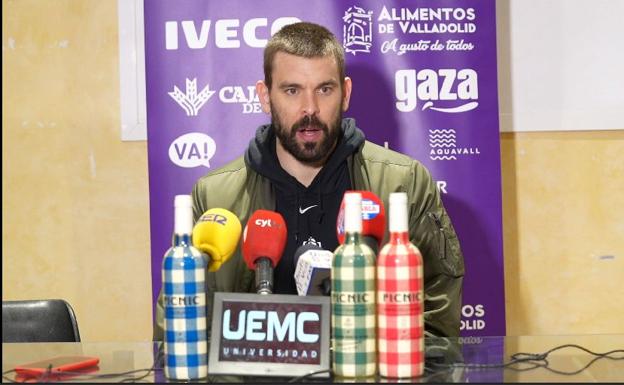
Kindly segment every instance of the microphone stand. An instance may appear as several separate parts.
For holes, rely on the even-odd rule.
[[[255,276],[256,280],[256,289],[258,294],[272,294],[273,286],[273,270],[272,263],[270,259],[265,257],[260,257],[255,263],[256,268],[256,272]]]

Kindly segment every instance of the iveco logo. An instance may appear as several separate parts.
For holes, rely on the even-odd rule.
[[[210,20],[202,20],[197,22],[193,20],[169,21],[165,21],[165,46],[167,50],[175,50],[179,49],[180,39],[189,49],[202,49],[207,47],[211,29],[215,45],[219,48],[239,48],[241,44],[240,35],[245,44],[250,47],[259,48],[266,46],[269,35],[268,18],[253,18],[243,21],[236,19],[221,19],[214,22]],[[273,21],[270,28],[270,34],[272,35],[286,25],[301,21],[295,17],[280,17]],[[180,31],[183,36],[183,40],[179,38]]]

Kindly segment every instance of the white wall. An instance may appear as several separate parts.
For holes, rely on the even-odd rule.
[[[624,4],[623,0],[500,0],[496,2],[497,20],[500,131],[612,130],[624,128]]]

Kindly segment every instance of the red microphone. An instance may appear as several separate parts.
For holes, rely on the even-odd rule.
[[[258,294],[271,294],[273,289],[273,270],[279,261],[283,253],[286,244],[287,232],[286,224],[282,216],[277,212],[265,210],[257,210],[250,217],[244,230],[243,238],[242,251],[243,257],[249,268],[255,270],[256,284],[256,289]]]
[[[385,209],[382,201],[375,193],[368,191],[358,190],[345,192],[357,192],[361,194],[362,198],[362,227],[363,243],[367,244],[373,251],[376,256],[383,241],[386,222],[386,218]],[[338,213],[336,228],[338,241],[342,245],[345,241],[344,220],[344,197]]]

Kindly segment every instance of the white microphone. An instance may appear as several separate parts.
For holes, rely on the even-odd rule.
[[[298,293],[299,296],[314,295],[322,295],[329,296],[331,289],[331,283],[330,278],[333,253],[327,250],[324,250],[314,244],[307,244],[298,248],[294,256],[294,262],[296,265],[294,276]]]

